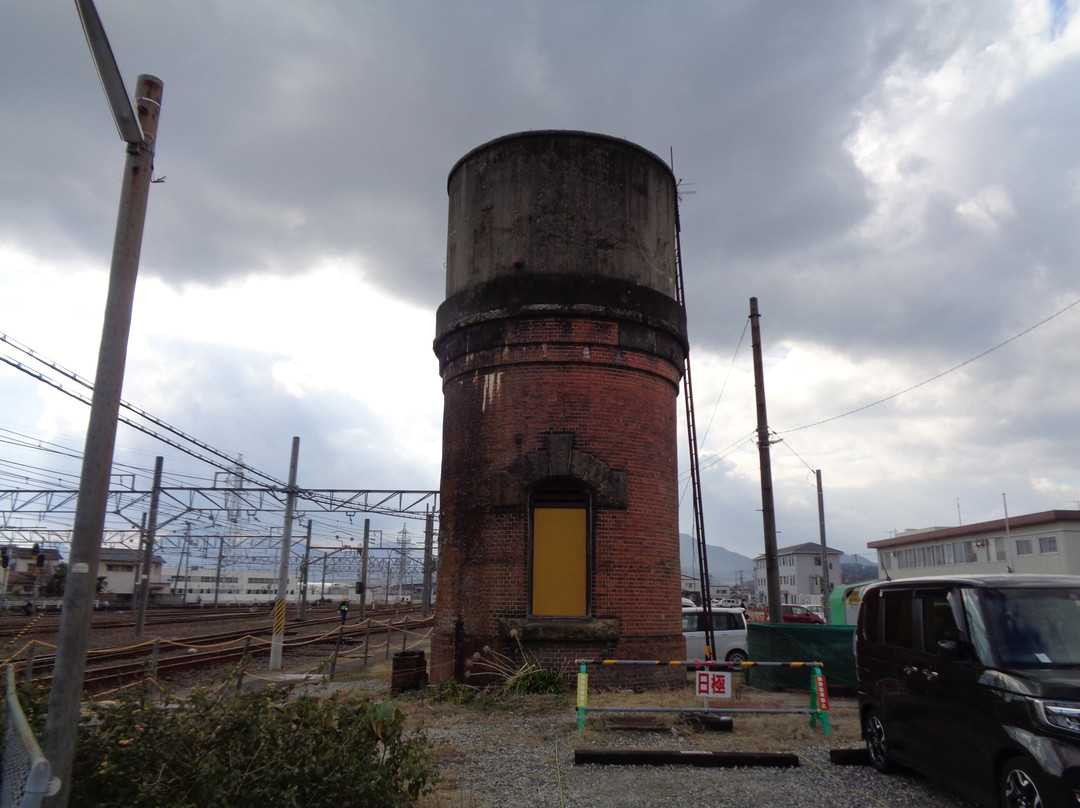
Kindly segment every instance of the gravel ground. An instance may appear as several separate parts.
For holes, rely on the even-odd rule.
[[[854,699],[833,699],[831,717],[833,734],[826,738],[820,729],[809,729],[807,716],[770,716],[761,722],[733,713],[733,732],[711,732],[691,729],[676,720],[657,719],[672,725],[663,730],[613,729],[590,713],[586,732],[578,732],[576,710],[540,697],[510,710],[432,704],[408,695],[401,706],[424,731],[436,750],[442,778],[437,792],[421,802],[421,808],[639,808],[658,806],[704,805],[713,808],[749,808],[787,804],[810,808],[976,808],[932,782],[912,773],[882,775],[867,765],[843,765],[830,762],[831,749],[861,749]],[[627,749],[681,751],[781,751],[795,754],[799,762],[797,767],[708,768],[692,766],[575,765],[575,749]],[[368,680],[313,686],[312,692],[356,688],[377,697],[386,692],[386,681]]]
[[[510,707],[436,705],[417,695],[405,695],[400,703],[414,725],[422,727],[436,752],[441,778],[436,792],[424,798],[419,808],[637,808],[656,806],[704,805],[713,808],[752,808],[785,804],[815,808],[975,808],[934,783],[912,773],[882,775],[867,765],[840,765],[830,761],[830,749],[861,748],[854,699],[833,699],[831,718],[833,734],[827,739],[819,729],[809,730],[806,716],[769,716],[758,723],[754,717],[733,714],[733,732],[696,731],[672,719],[664,730],[612,729],[596,713],[590,714],[586,732],[578,732],[576,709],[546,697],[532,697]],[[793,752],[800,762],[797,767],[708,768],[692,766],[575,765],[575,749],[627,749],[681,751]],[[388,663],[364,669],[355,664],[344,664],[337,681],[330,684],[302,669],[272,677],[281,685],[296,684],[315,694],[354,690],[379,699],[388,693]],[[730,705],[743,707],[774,696],[748,692]]]
[[[713,808],[739,808],[791,804],[806,808],[956,808],[969,805],[915,774],[881,775],[868,766],[832,764],[827,747],[817,746],[789,749],[799,757],[799,767],[704,768],[689,766],[574,765],[574,749],[584,746],[576,730],[576,721],[548,716],[513,717],[516,741],[480,721],[426,729],[429,738],[450,748],[443,762],[444,778],[452,778],[462,801],[433,801],[431,805],[482,808],[529,806],[536,808],[599,808],[672,805],[707,805]],[[697,748],[697,734],[608,731],[603,744],[604,748],[687,750]]]

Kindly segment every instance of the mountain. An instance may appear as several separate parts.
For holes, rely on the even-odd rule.
[[[740,581],[753,582],[754,563],[752,559],[719,546],[706,544],[706,555],[710,578],[713,584],[734,584]],[[694,538],[687,534],[680,533],[680,554],[681,568],[683,572],[696,577],[698,573],[698,558]]]

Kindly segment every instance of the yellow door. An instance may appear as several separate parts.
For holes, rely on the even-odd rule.
[[[532,579],[532,615],[587,616],[586,601],[586,509],[577,507],[570,508],[538,507],[533,510]]]

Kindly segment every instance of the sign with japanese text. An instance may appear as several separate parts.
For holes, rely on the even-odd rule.
[[[696,693],[699,697],[714,698],[731,698],[730,681],[731,677],[729,672],[698,671],[697,676],[697,684]]]

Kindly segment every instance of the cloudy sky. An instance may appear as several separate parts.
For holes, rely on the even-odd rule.
[[[292,436],[300,436],[299,483],[313,489],[436,489],[439,481],[442,394],[432,344],[435,309],[443,299],[448,171],[465,152],[495,137],[530,129],[581,129],[625,138],[669,160],[683,186],[682,241],[708,541],[752,557],[763,549],[748,313],[751,296],[759,299],[772,451],[779,545],[819,540],[814,470],[821,469],[829,544],[852,554],[905,528],[966,524],[1026,512],[1080,507],[1080,92],[1080,4],[1075,0],[959,0],[955,2],[642,2],[535,0],[362,1],[98,0],[97,5],[129,92],[142,72],[165,82],[155,170],[145,233],[123,399],[190,435],[282,480],[287,477]],[[5,0],[0,21],[0,333],[85,378],[93,379],[124,155],[71,2]],[[0,489],[72,485],[89,408],[7,364],[0,364]],[[146,476],[160,453],[170,480],[210,480],[216,469],[121,425],[116,461]],[[0,355],[26,362],[26,351],[0,343]],[[693,531],[688,493],[681,529]]]

